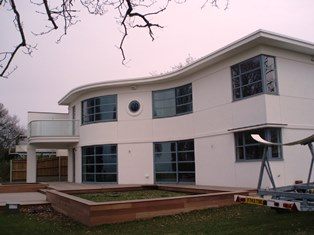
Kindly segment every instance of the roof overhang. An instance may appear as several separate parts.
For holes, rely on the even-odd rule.
[[[158,76],[144,77],[132,79],[120,80],[115,80],[93,83],[77,87],[68,92],[58,103],[61,105],[68,105],[81,95],[87,92],[97,91],[98,90],[111,88],[141,85],[159,83],[166,81],[175,80],[192,74],[204,68],[235,55],[243,51],[250,49],[259,45],[264,45],[271,46],[291,51],[297,52],[314,56],[314,43],[309,42],[263,30],[258,30],[216,51],[179,70],[166,74]]]

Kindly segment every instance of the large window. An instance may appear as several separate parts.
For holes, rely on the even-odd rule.
[[[273,142],[277,143],[281,143],[281,128],[266,128],[241,132],[235,133],[236,160],[240,161],[251,160],[255,160],[262,159],[264,146],[254,140],[251,136],[251,134],[258,134],[264,139]],[[268,159],[282,159],[282,151],[280,146],[273,146],[270,147],[267,155]]]
[[[82,101],[82,124],[85,124],[97,122],[112,121],[116,121],[117,119],[117,96],[115,95],[108,95],[106,96],[96,97]]]
[[[233,90],[233,99],[236,100],[262,93],[274,94],[278,94],[278,89],[276,75],[276,69],[275,58],[271,56],[263,55],[259,55],[238,64],[231,66],[232,84]]]
[[[154,143],[154,159],[155,175],[155,179],[156,183],[174,183],[191,182],[195,182],[195,171],[194,148],[194,140],[182,140],[184,141],[168,142],[164,142]]]
[[[164,90],[157,91],[153,91],[153,117],[157,118],[164,117],[169,117],[193,112],[192,95],[192,84],[189,84],[175,88]]]
[[[108,182],[113,183],[117,182],[117,145],[113,144],[108,145],[104,145],[90,146],[82,147],[82,182]]]

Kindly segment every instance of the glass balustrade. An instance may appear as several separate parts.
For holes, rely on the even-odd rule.
[[[29,137],[75,137],[79,136],[78,131],[78,127],[79,125],[78,120],[34,120],[36,121],[31,121],[29,124]]]

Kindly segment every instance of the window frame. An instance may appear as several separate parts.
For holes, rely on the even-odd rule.
[[[116,144],[104,144],[102,145],[98,145],[82,146],[81,149],[81,154],[82,152],[81,158],[82,162],[81,166],[81,170],[82,182],[85,183],[100,183],[117,184],[118,182],[118,145]],[[108,156],[115,156],[116,160],[116,162],[114,163],[110,163],[110,162],[99,164],[101,163],[97,163],[96,158],[98,156],[103,156],[101,157]],[[103,173],[98,173],[96,172],[97,166],[116,166],[116,170],[115,172]],[[104,147],[104,146],[108,147],[111,146],[115,146],[116,150],[115,153],[109,152],[111,153],[107,153],[97,154],[96,152],[96,148],[99,147]],[[116,181],[96,181],[96,175],[116,175]],[[93,159],[94,163],[92,163],[84,164],[83,158],[87,156],[92,157],[93,157]],[[94,172],[92,173],[88,173],[84,172],[84,166],[93,166],[94,168]],[[88,181],[84,180],[84,174],[87,175],[93,175],[94,179],[94,181]],[[93,154],[84,154],[84,149],[87,148],[93,148]]]
[[[281,144],[282,142],[282,128],[274,127],[264,127],[266,128],[261,128],[243,131],[235,132],[234,135],[234,142],[235,158],[235,162],[258,162],[262,160],[263,154],[260,158],[252,159],[247,159],[246,154],[246,149],[247,147],[258,146],[264,146],[254,140],[251,140],[255,142],[256,143],[252,143],[246,144],[245,141],[245,133],[252,134],[257,131],[263,131],[265,136],[264,139],[270,141],[271,136],[271,132],[272,130],[276,130],[277,138],[279,138]],[[267,153],[267,159],[271,161],[280,161],[284,160],[282,146],[270,146],[270,148]],[[243,150],[243,159],[240,159],[238,155],[238,148],[242,148]],[[277,147],[278,155],[278,157],[272,157],[273,149],[275,147]],[[242,142],[242,144],[238,144],[238,141],[236,136],[238,135],[241,134]]]
[[[107,95],[94,97],[86,99],[81,101],[81,125],[86,125],[95,123],[108,122],[114,122],[118,120],[118,103],[117,94],[110,94],[112,95]],[[115,103],[111,103],[100,105],[96,105],[94,100],[99,99],[103,97],[115,97]],[[95,107],[99,107],[104,106],[107,105],[115,105],[115,109],[117,110],[110,112],[95,112]],[[103,114],[101,113],[115,113],[115,118],[113,119],[104,119],[95,121],[95,116],[95,115],[99,114]],[[90,101],[93,100],[94,104],[93,106],[89,106],[88,105],[87,110],[92,108],[94,109],[92,114],[84,115],[84,102],[88,102]],[[94,121],[84,121],[84,117],[88,116],[92,116],[93,114],[94,120]]]
[[[174,117],[188,114],[193,113],[193,88],[192,83],[189,83],[184,85],[172,88],[165,89],[152,91],[152,115],[153,119],[163,118]],[[156,102],[153,95],[159,92],[171,91],[172,89],[174,92],[174,97],[175,107],[174,105],[175,110],[175,114],[173,115],[167,115],[163,116],[155,115],[155,104]],[[186,87],[189,86],[191,87],[191,93],[190,93],[183,95],[177,95],[177,90],[184,87]],[[190,94],[192,98],[191,102],[186,103],[182,104],[178,104],[177,99],[188,96],[190,96]],[[191,111],[180,113],[177,112],[177,108],[185,105],[191,105]],[[172,100],[174,100],[170,98],[166,100]],[[165,100],[167,99],[163,99]]]
[[[185,140],[173,141],[153,142],[153,155],[154,177],[154,183],[159,184],[195,184],[196,182],[196,178],[195,149],[195,143],[194,139],[189,139]],[[161,153],[166,153],[175,154],[176,159],[174,160],[176,161],[166,161],[156,162],[156,158],[155,160],[157,154],[163,154]],[[171,144],[175,144],[175,152],[170,149],[170,153],[169,151],[156,152],[155,147],[156,144],[167,144],[167,143]],[[156,164],[175,164],[176,166],[176,171],[156,171]],[[174,181],[157,181],[157,174],[175,174],[176,176],[176,180]],[[179,164],[181,163],[194,163],[194,171],[180,171],[179,168]],[[188,142],[186,141],[191,141],[193,144],[193,150],[184,150],[186,151],[179,150],[178,145],[183,142]],[[179,154],[182,153],[189,153],[193,152],[194,161],[189,160],[185,161],[179,160]],[[179,181],[179,174],[194,174],[194,180],[192,181]]]
[[[263,94],[275,95],[279,95],[278,77],[277,68],[277,61],[275,56],[263,54],[259,54],[259,55],[254,56],[238,63],[230,66],[231,82],[232,93],[232,97],[233,101],[237,101],[257,96]],[[266,74],[265,59],[266,57],[270,57],[274,59],[274,77],[275,75],[274,81],[276,88],[275,92],[269,92],[267,88],[266,79]],[[242,75],[248,74],[253,72],[255,71],[260,71],[261,76],[261,80],[249,84],[243,85],[242,84]],[[262,91],[258,93],[244,97],[243,94],[243,87],[248,87],[246,86],[261,82],[262,84]],[[255,68],[242,73],[240,68],[242,64],[244,64],[253,59],[257,57],[259,57],[259,68]],[[234,66],[238,66],[239,70],[239,74],[235,76],[233,76],[232,71],[232,67],[236,67]],[[236,88],[234,86],[234,78],[238,78],[237,77],[239,78],[239,86]],[[240,97],[236,99],[235,93],[235,89],[240,89]]]

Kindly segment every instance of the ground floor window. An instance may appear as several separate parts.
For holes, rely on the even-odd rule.
[[[191,182],[195,182],[195,169],[194,146],[194,140],[181,140],[183,141],[162,142],[154,143],[154,159],[155,179],[156,183],[176,183]]]
[[[281,128],[264,128],[262,129],[258,129],[235,133],[236,160],[238,161],[255,160],[262,159],[264,146],[255,141],[251,136],[251,134],[258,134],[264,139],[271,142],[277,143],[281,143]],[[268,159],[282,159],[282,151],[281,146],[273,146],[270,147],[267,155]]]
[[[113,183],[117,182],[117,145],[113,144],[107,144],[109,145],[104,145],[88,146],[82,147],[82,182],[108,182]]]

